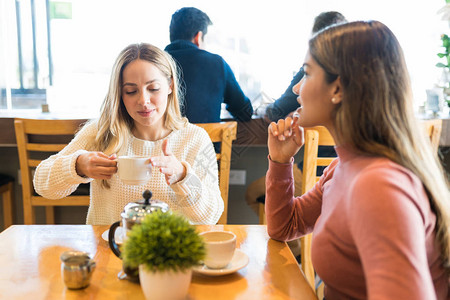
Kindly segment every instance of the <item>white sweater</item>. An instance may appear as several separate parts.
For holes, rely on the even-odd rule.
[[[153,168],[150,181],[145,185],[127,185],[121,182],[116,173],[109,181],[110,189],[103,188],[100,180],[81,177],[76,173],[75,166],[77,157],[86,152],[86,144],[97,132],[97,123],[94,122],[85,126],[63,150],[40,163],[36,170],[34,178],[34,186],[37,193],[48,199],[59,199],[71,194],[82,183],[91,182],[90,189],[90,204],[87,216],[87,224],[100,225],[109,225],[121,219],[120,214],[127,203],[142,200],[142,192],[147,189],[152,190],[153,198],[166,202],[172,211],[180,213],[187,217],[192,224],[215,224],[219,220],[224,208],[218,184],[218,170],[215,152],[211,140],[205,130],[190,123],[184,128],[172,132],[166,138],[155,141],[148,141],[139,139],[131,135],[126,144],[118,151],[117,155],[156,156],[163,155],[161,146],[164,139],[169,139],[168,145],[175,157],[187,167],[186,178],[170,186],[166,183],[164,175],[157,168]]]

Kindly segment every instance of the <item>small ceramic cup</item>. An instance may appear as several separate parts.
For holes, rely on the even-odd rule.
[[[152,165],[146,161],[150,158],[149,157],[143,156],[118,156],[118,175],[122,182],[129,185],[143,185],[147,183],[151,177]]]
[[[209,231],[200,233],[204,240],[206,245],[206,257],[204,260],[204,264],[209,268],[214,269],[218,269],[225,268],[231,261],[235,251],[236,245],[236,236],[234,233],[226,231]]]

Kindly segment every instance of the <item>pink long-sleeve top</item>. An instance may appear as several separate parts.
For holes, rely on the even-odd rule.
[[[436,218],[430,207],[429,201],[419,178],[407,169],[385,158],[358,155],[342,147],[336,147],[338,157],[325,171],[319,182],[311,190],[300,197],[294,198],[294,184],[292,172],[292,163],[282,164],[269,160],[269,168],[266,178],[266,203],[265,207],[269,235],[276,240],[290,240],[313,231],[312,250],[312,262],[317,273],[325,283],[325,295],[327,300],[342,299],[428,299],[449,299],[449,278],[443,267],[435,237]]]

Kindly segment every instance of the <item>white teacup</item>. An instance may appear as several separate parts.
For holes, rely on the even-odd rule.
[[[209,231],[200,233],[204,240],[206,245],[206,257],[204,260],[204,264],[209,268],[214,269],[218,269],[226,267],[231,261],[235,251],[236,245],[236,237],[234,233],[226,231]]]
[[[145,163],[150,157],[142,156],[118,156],[118,175],[122,182],[126,184],[133,185],[143,185],[147,183],[151,177],[151,173],[152,167],[150,163]]]

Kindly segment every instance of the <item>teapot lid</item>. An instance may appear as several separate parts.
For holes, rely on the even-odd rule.
[[[62,253],[60,257],[61,261],[68,265],[82,265],[87,263],[90,259],[89,253],[80,251],[66,251]]]
[[[152,192],[149,190],[145,190],[143,193],[143,199],[139,201],[135,202],[128,203],[124,208],[124,210],[121,214],[122,218],[123,218],[134,223],[140,223],[146,215],[150,214],[157,211],[161,211],[166,212],[170,210],[168,204],[162,201],[153,199],[149,200],[152,196]]]

